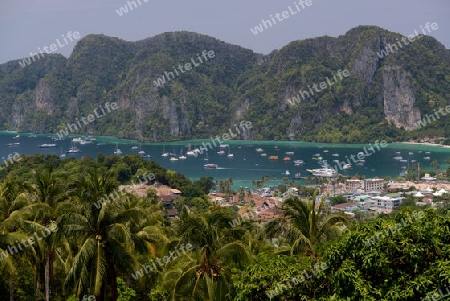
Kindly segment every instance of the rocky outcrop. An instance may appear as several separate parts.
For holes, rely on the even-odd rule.
[[[409,79],[410,75],[399,67],[397,66],[385,66],[383,70],[383,87],[384,109],[384,113],[388,121],[396,125],[396,127],[403,127],[407,130],[411,130],[415,129],[414,123],[420,120],[420,110],[416,107],[414,107],[415,102],[415,98],[411,82]]]

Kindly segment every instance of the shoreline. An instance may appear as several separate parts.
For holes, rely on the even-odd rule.
[[[450,145],[445,145],[437,144],[426,142],[421,143],[419,142],[398,142],[403,144],[418,145],[422,145],[438,147],[443,148],[450,148]]]

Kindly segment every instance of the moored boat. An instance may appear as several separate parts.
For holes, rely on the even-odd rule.
[[[216,164],[204,164],[204,168],[207,169],[217,169],[218,167],[218,165]]]

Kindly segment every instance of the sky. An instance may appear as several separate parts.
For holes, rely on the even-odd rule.
[[[374,25],[408,36],[421,29],[428,22],[438,24],[438,28],[428,33],[450,49],[450,0],[310,0],[309,7],[305,0],[232,0],[220,1],[208,0],[166,1],[144,0],[0,0],[0,64],[8,61],[25,57],[55,43],[54,51],[68,57],[77,41],[89,34],[103,34],[120,38],[129,41],[135,41],[167,32],[183,30],[205,34],[226,42],[244,47],[259,53],[267,54],[273,50],[281,48],[292,41],[328,35],[335,37],[345,34],[349,29],[361,25]],[[270,20],[270,14],[274,17],[275,22],[256,35],[250,30],[261,24],[262,20]],[[79,32],[80,38],[68,38],[69,32]],[[126,5],[128,13],[117,14],[117,10]],[[137,7],[130,3],[134,1]],[[305,1],[302,7],[300,1]],[[133,7],[132,11],[127,2]]]

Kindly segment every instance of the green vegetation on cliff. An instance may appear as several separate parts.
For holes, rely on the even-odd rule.
[[[372,142],[377,139],[400,140],[427,135],[450,136],[450,116],[444,116],[415,131],[415,124],[429,114],[450,104],[450,51],[432,37],[424,36],[384,56],[380,52],[403,36],[372,26],[359,26],[336,38],[323,37],[293,42],[265,56],[203,35],[187,32],[166,33],[136,42],[129,42],[102,35],[89,35],[79,41],[68,59],[58,55],[49,55],[23,68],[15,60],[0,66],[0,122],[3,128],[24,131],[57,133],[67,124],[90,114],[97,107],[107,102],[117,102],[120,109],[83,127],[78,133],[91,133],[141,139],[145,141],[160,141],[205,138],[221,134],[234,124],[242,120],[252,121],[253,129],[238,138],[273,140],[296,140],[330,142]],[[204,51],[214,51],[215,57],[180,74],[159,87],[154,82],[167,73],[196,59]],[[307,91],[310,95],[292,107],[289,103],[301,91]],[[334,83],[317,92],[312,86],[325,82],[327,77]],[[333,77],[340,70],[348,70],[350,76],[334,81]]]

